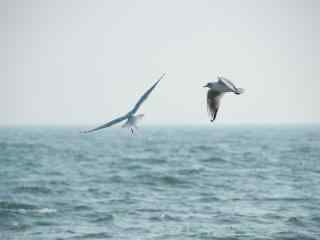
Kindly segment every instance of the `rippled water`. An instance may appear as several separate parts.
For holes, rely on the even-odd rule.
[[[81,135],[78,128],[0,128],[0,240],[20,239],[160,239],[320,239],[320,126],[296,127],[222,127],[212,126],[207,128],[195,127],[175,128],[155,127],[143,128],[138,135],[134,136],[122,129],[110,129],[89,135]]]

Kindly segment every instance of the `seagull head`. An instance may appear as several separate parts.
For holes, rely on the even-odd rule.
[[[202,87],[207,88],[205,87],[210,88],[212,87],[212,83],[210,82],[208,83]]]

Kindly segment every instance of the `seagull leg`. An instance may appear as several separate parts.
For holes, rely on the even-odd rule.
[[[134,134],[133,128],[130,128],[132,135]]]
[[[217,108],[214,114],[212,121],[213,122],[216,118],[218,112],[218,108]]]
[[[218,110],[218,108],[216,109],[215,110],[213,114],[212,119],[209,121],[213,122],[216,118]]]

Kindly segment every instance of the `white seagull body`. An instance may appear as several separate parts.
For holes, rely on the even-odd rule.
[[[137,128],[137,123],[143,118],[144,114],[141,114],[135,115],[141,106],[143,102],[147,99],[150,94],[165,75],[165,73],[161,75],[161,76],[152,87],[147,90],[140,98],[131,111],[122,116],[95,128],[89,130],[84,132],[84,133],[88,133],[92,132],[109,127],[125,120],[127,120],[125,124],[121,127],[129,128],[133,134],[135,128],[136,130]]]
[[[222,96],[226,93],[231,92],[238,95],[243,93],[245,89],[239,88],[238,88],[229,80],[223,77],[219,76],[217,78],[218,80],[214,82],[210,82],[203,86],[209,88],[207,95],[207,105],[209,114],[211,117],[211,122],[212,122],[216,119],[217,113],[219,109]]]

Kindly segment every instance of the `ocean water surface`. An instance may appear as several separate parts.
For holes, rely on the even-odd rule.
[[[153,239],[157,240],[178,239],[320,239],[320,126],[211,126],[209,127],[143,127],[137,135],[133,136],[127,130],[114,128],[86,135],[79,134],[79,128],[55,127],[0,127],[0,240],[85,239]]]

